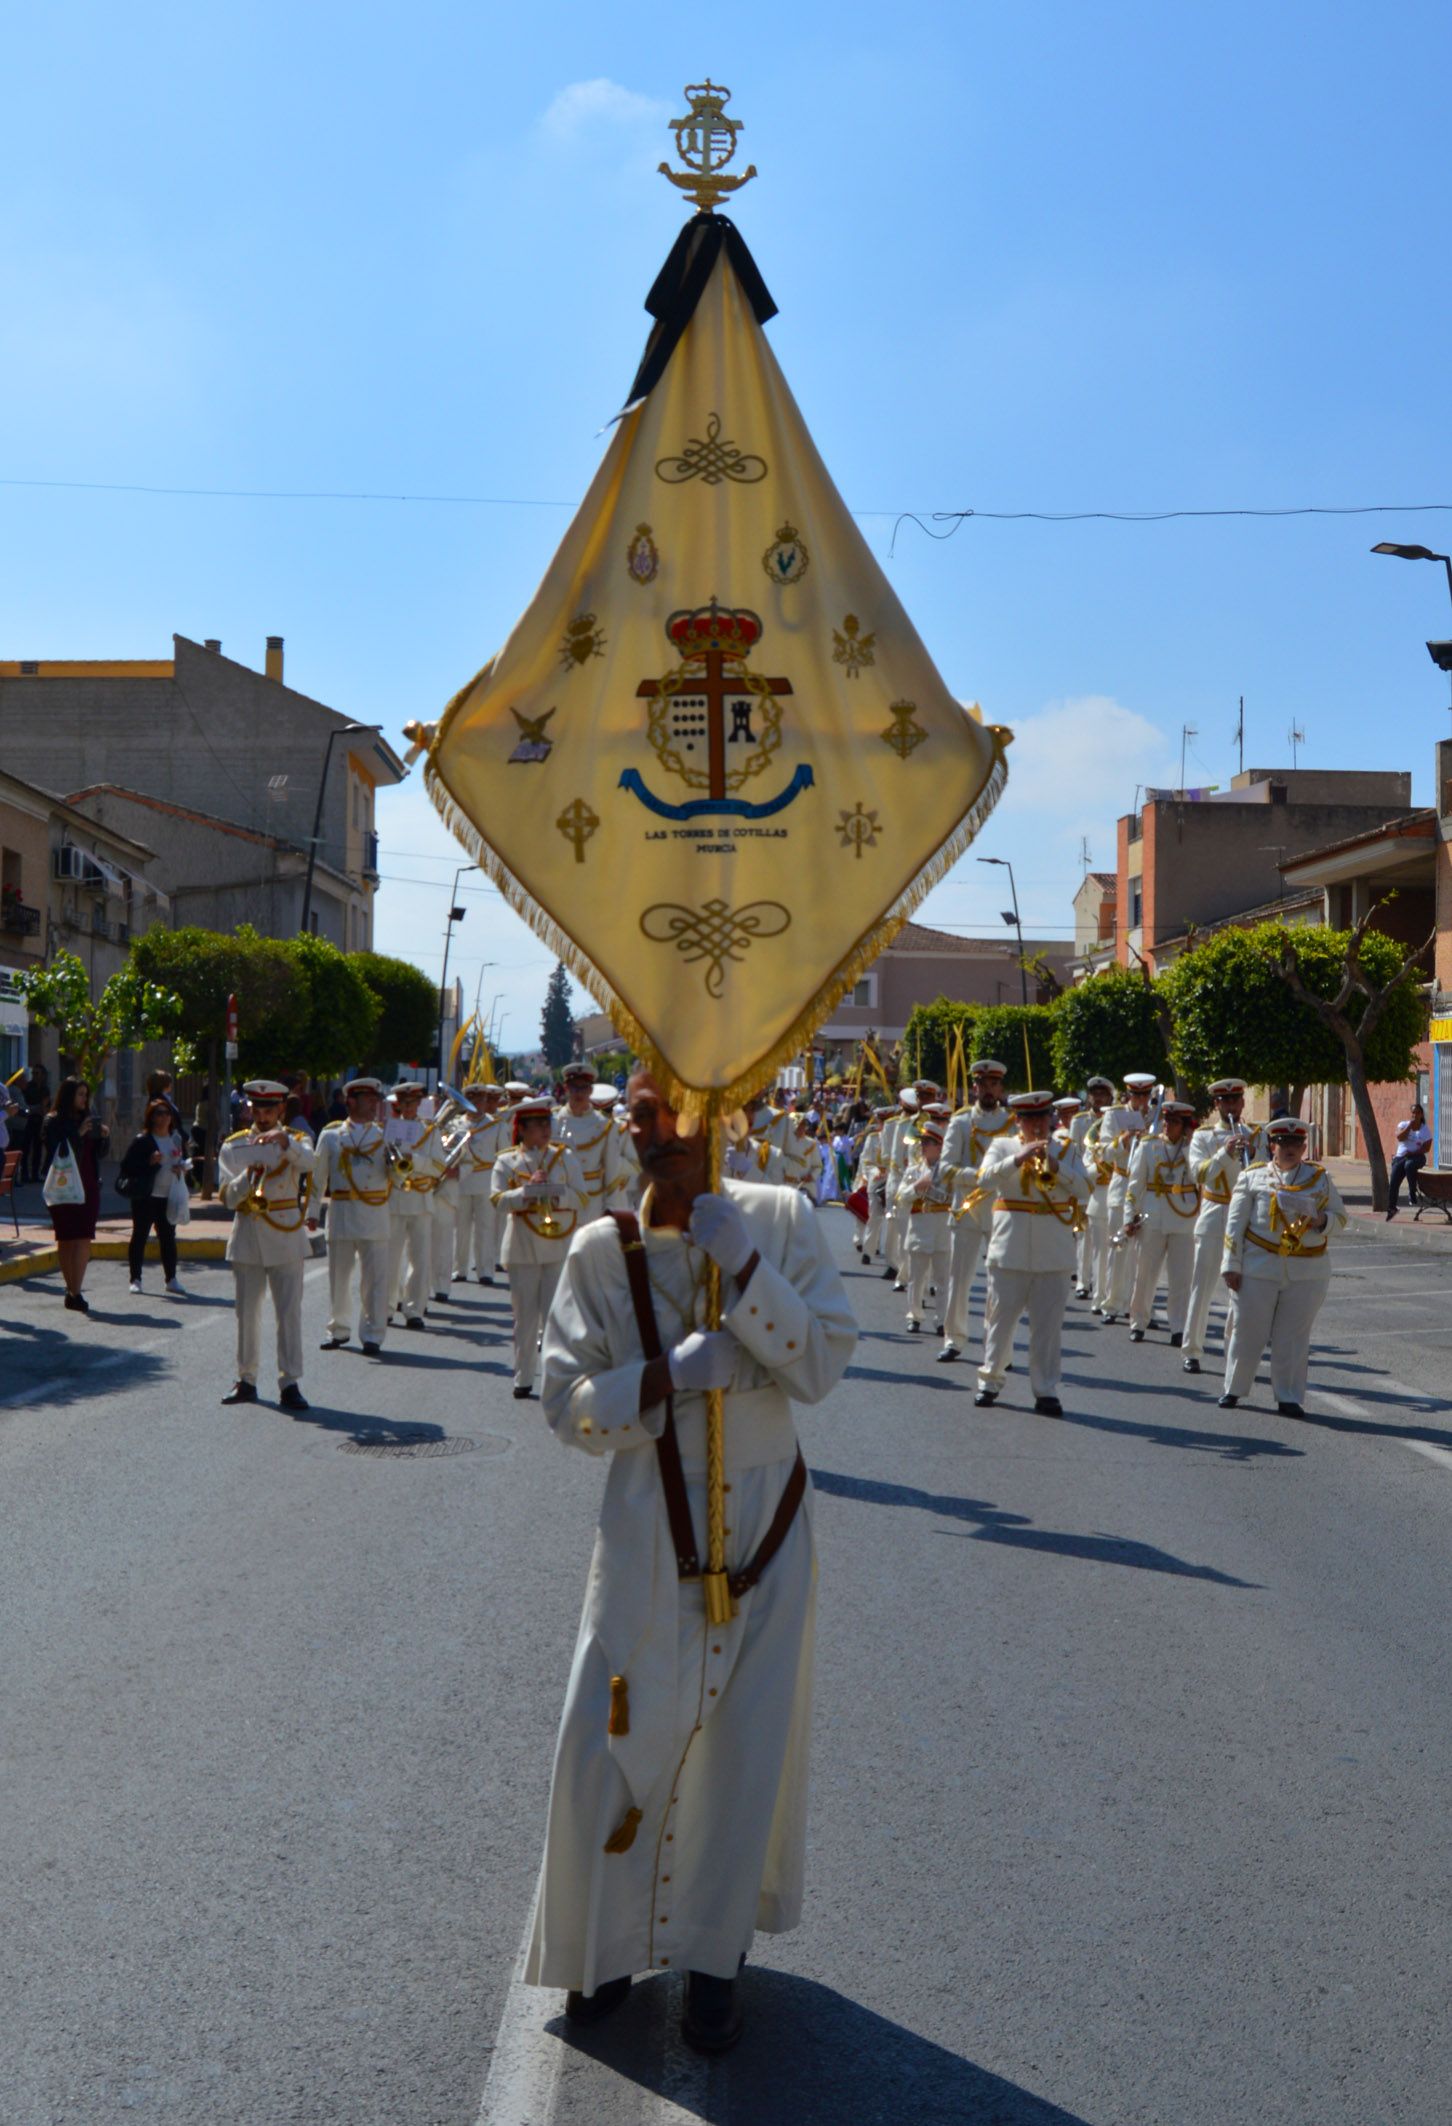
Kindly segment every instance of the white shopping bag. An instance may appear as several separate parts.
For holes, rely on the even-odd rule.
[[[58,1147],[46,1176],[43,1188],[43,1200],[48,1207],[74,1206],[83,1207],[85,1203],[85,1190],[74,1155],[68,1145],[63,1143]]]
[[[178,1173],[173,1176],[169,1187],[167,1213],[170,1222],[175,1228],[187,1224],[190,1219],[190,1195],[183,1177]]]

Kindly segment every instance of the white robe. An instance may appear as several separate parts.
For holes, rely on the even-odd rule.
[[[529,1984],[586,1990],[624,1974],[669,1967],[733,1977],[755,1930],[788,1931],[801,1917],[815,1579],[809,1491],[778,1553],[728,1625],[707,1628],[700,1582],[680,1583],[654,1446],[666,1408],[638,1409],[644,1361],[617,1231],[607,1219],[576,1234],[544,1335],[542,1397],[546,1418],[562,1442],[611,1459],[556,1755],[545,1852],[524,1975]],[[797,1452],[790,1401],[819,1402],[839,1380],[856,1344],[856,1325],[818,1218],[793,1190],[726,1180],[722,1189],[743,1211],[762,1259],[744,1294],[728,1283],[724,1319],[742,1345],[725,1412],[729,1568],[753,1557],[774,1516]],[[666,1350],[704,1319],[705,1256],[672,1230],[643,1229],[659,1333]],[[674,1418],[698,1545],[705,1549],[705,1397],[677,1395]],[[608,1735],[612,1676],[625,1678],[629,1733]],[[627,1851],[604,1851],[630,1809],[641,1813]]]

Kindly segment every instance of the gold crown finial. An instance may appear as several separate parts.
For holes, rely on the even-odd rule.
[[[735,192],[758,174],[753,163],[740,175],[721,175],[735,155],[741,122],[725,115],[724,105],[730,100],[730,90],[709,80],[685,88],[690,109],[687,115],[671,123],[679,158],[687,166],[684,172],[673,171],[665,161],[658,166],[661,174],[689,197],[699,212],[714,212],[721,198]]]

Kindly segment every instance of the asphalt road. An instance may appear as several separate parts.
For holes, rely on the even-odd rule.
[[[745,1979],[749,2035],[724,2063],[701,2064],[674,2037],[675,1981],[650,1980],[584,2045],[558,2020],[559,2000],[511,1983],[538,1858],[552,1742],[582,1590],[600,1471],[560,1449],[509,1391],[504,1294],[472,1287],[428,1337],[395,1336],[379,1366],[351,1353],[310,1358],[310,1418],[218,1407],[232,1355],[228,1273],[190,1267],[188,1301],[128,1297],[122,1264],[95,1267],[88,1321],[61,1312],[55,1279],[0,1288],[0,1865],[7,1888],[0,1940],[0,2111],[9,2126],[313,2126],[655,2126],[666,2119],[762,2126],[1445,2126],[1451,2114],[1448,1886],[1452,1406],[1442,1392],[1452,1331],[1444,1257],[1378,1237],[1343,1244],[1304,1426],[1278,1419],[1264,1389],[1233,1414],[1215,1409],[1216,1374],[1188,1381],[1160,1336],[1141,1347],[1073,1309],[1063,1423],[1033,1418],[1021,1369],[992,1413],[972,1410],[972,1374],[901,1331],[902,1299],[852,1264],[845,1217],[830,1213],[864,1333],[848,1383],[804,1422],[822,1559],[814,1804],[807,1923],[759,1946]],[[309,1345],[322,1333],[321,1274],[308,1282]]]

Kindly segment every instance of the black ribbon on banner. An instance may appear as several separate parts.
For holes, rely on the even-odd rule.
[[[723,248],[760,325],[776,315],[778,311],[747,244],[734,224],[726,216],[702,212],[683,226],[644,303],[649,314],[656,319],[623,411],[627,411],[644,399],[658,382],[705,289]]]

